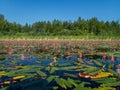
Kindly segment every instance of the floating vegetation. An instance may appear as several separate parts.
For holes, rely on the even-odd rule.
[[[11,87],[13,90],[17,90],[18,88],[26,90],[30,90],[32,89],[37,90],[41,89],[54,90],[107,90],[111,90],[120,89],[120,57],[120,41],[86,41],[70,40],[72,41],[64,40],[59,40],[61,41],[53,40],[43,40],[45,41],[39,40],[32,40],[34,41],[25,40],[23,41],[1,41],[0,44],[0,57],[2,56],[4,57],[0,59],[0,88],[2,89],[9,90]]]

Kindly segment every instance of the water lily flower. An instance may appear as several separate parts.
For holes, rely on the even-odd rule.
[[[9,51],[9,55],[12,55],[14,53],[14,49],[12,49]]]
[[[81,52],[79,55],[80,60],[81,59],[82,59],[83,56]]]
[[[57,61],[55,56],[53,59],[54,61],[52,62],[56,63]]]
[[[120,74],[120,68],[118,68],[117,71],[118,74]]]
[[[107,58],[107,54],[105,52],[102,57],[102,60],[105,60]]]
[[[25,56],[23,54],[21,57],[21,60],[24,60],[25,58]]]
[[[58,53],[60,53],[60,50],[57,50]]]
[[[49,62],[50,70],[48,71],[51,71],[53,65],[52,61],[50,64]]]
[[[120,68],[120,62],[118,65],[117,63],[117,68]]]
[[[72,49],[71,47],[71,51],[74,51],[73,47]]]
[[[52,62],[48,65],[52,66],[53,65]]]
[[[114,62],[115,58],[113,54],[111,57],[111,61]]]
[[[28,48],[28,53],[30,53],[30,48]]]
[[[47,47],[46,45],[45,50],[48,50],[48,46]]]
[[[23,47],[24,50],[26,47],[26,42],[24,42]]]

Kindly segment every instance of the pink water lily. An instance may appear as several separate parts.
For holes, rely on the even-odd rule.
[[[12,55],[14,53],[14,49],[12,49],[9,51],[9,55]]]
[[[117,71],[118,74],[120,74],[120,68],[118,68]]]
[[[102,57],[103,61],[104,60],[107,58],[107,54],[105,52]]]
[[[73,47],[72,49],[71,47],[71,51],[74,51]]]
[[[53,62],[49,63],[50,66],[54,65],[51,63]]]
[[[111,57],[111,61],[114,62],[115,58],[113,54]]]
[[[26,47],[26,42],[24,42],[23,47],[24,50]]]
[[[46,45],[45,50],[48,50],[48,46],[47,47]]]
[[[52,62],[56,63],[57,61],[55,56],[53,59],[54,61]]]
[[[28,48],[28,53],[30,53],[30,48]]]
[[[21,57],[21,60],[24,60],[25,58],[25,56],[23,54]]]
[[[79,58],[81,58],[81,60],[83,56],[81,52],[79,55]]]
[[[60,53],[60,50],[57,50],[58,53]]]

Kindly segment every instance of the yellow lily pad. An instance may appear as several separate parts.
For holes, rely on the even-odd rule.
[[[5,75],[6,72],[5,71],[1,71],[0,73],[0,77],[1,76]]]
[[[12,78],[14,79],[12,80],[15,80],[25,78],[25,76],[17,76]]]

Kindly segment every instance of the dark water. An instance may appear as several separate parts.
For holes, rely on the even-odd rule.
[[[41,65],[45,66],[50,65],[48,64],[54,60],[51,60],[39,59],[36,57],[26,58],[23,60],[20,59],[22,58],[15,56],[14,57],[10,57],[5,59],[3,62],[4,65],[5,63],[5,66],[10,66],[10,64],[19,65],[21,64],[28,65],[40,63]],[[61,58],[56,62],[59,64],[61,64],[71,62],[76,62],[77,60],[77,56],[72,56],[74,57],[65,58]]]
[[[49,65],[49,63],[53,61],[53,60],[46,59],[48,60],[42,59],[38,59],[37,57],[33,57],[31,54],[31,58],[27,58],[27,57],[23,60],[21,60],[21,58],[16,56],[7,58],[3,61],[3,64],[7,65],[5,66],[10,66],[10,64],[18,65],[22,64],[27,65],[35,64],[39,63],[44,66]],[[62,64],[70,62],[71,63],[79,61],[78,60],[78,56],[71,56],[73,57],[65,58],[61,58],[57,60],[58,65],[59,64]],[[107,67],[109,66],[110,63],[111,65],[111,61],[109,57],[108,59],[104,60],[103,64]],[[116,65],[120,63],[120,58],[115,58],[114,65]],[[88,62],[93,59],[86,57],[88,58],[84,57],[83,60],[87,62],[88,60]],[[101,58],[97,58],[96,60],[100,62],[101,62]],[[92,64],[96,66],[95,62],[94,64],[93,62]]]
[[[27,58],[27,57],[23,60],[21,60],[21,58],[16,56],[7,58],[2,62],[6,67],[8,67],[20,65],[34,65],[38,64],[42,66],[46,66],[44,67],[48,66],[52,61],[53,63],[53,60],[38,59],[37,57],[33,57],[31,54],[31,58]],[[65,58],[61,58],[57,60],[57,64],[60,66],[57,68],[63,67],[63,65],[67,67],[68,66],[74,66],[74,64],[73,63],[78,61],[78,56],[71,56],[73,57]],[[108,71],[109,67],[112,62],[111,62],[110,58],[108,58],[102,62],[103,61],[99,58],[96,59],[96,60],[104,65],[106,71]],[[88,58],[85,57],[83,58],[84,64],[89,65],[95,66],[98,67],[102,67],[93,62],[90,61],[93,59],[86,57]],[[120,59],[119,58],[115,58],[114,64],[113,65],[112,70],[116,71],[117,67],[117,63],[118,65],[120,63]],[[66,72],[68,71],[58,71],[56,72],[60,74],[58,75],[61,75],[61,73]],[[73,73],[70,74],[74,74],[74,71],[76,73],[74,70]],[[89,62],[91,63],[88,63]]]

